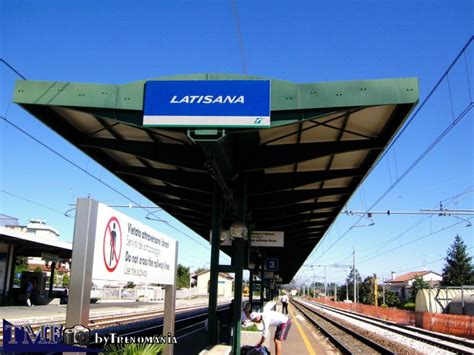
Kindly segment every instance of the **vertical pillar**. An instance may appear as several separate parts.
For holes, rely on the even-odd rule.
[[[94,200],[86,198],[78,198],[76,208],[76,217],[74,230],[70,285],[70,290],[68,300],[66,319],[66,327],[72,327],[77,324],[81,324],[87,327],[89,322],[90,295],[92,280],[91,280],[94,251],[95,234],[97,222],[98,202]]]
[[[263,249],[262,254],[261,266],[260,281],[260,305],[261,311],[263,311],[264,303],[264,278],[265,260],[265,252]]]
[[[240,355],[240,345],[241,315],[242,293],[243,262],[244,240],[240,238],[233,240],[235,256],[234,261],[235,259],[235,276],[234,299],[234,311],[233,338],[233,342],[232,346],[233,350],[233,354]]]
[[[15,269],[13,256],[14,250],[14,246],[13,244],[9,244],[8,249],[8,255],[6,259],[5,271],[5,275],[3,289],[2,306],[5,306],[7,302],[6,301],[7,295],[10,296],[11,289],[10,285],[10,281],[12,278],[12,271],[14,274],[14,269]]]
[[[178,243],[176,240],[175,253],[175,271],[173,283],[172,285],[166,285],[165,288],[164,313],[163,328],[163,336],[167,337],[168,335],[175,336],[175,314],[176,292],[177,271],[178,267],[177,265],[178,257]],[[172,355],[174,352],[174,345],[171,341],[170,344],[166,345],[163,351],[163,355]]]
[[[10,265],[8,285],[8,293],[9,305],[13,304],[12,292],[14,283],[15,275],[15,270],[16,260],[18,253],[14,245],[12,248],[9,263]]]
[[[377,308],[378,304],[378,281],[377,276],[378,275],[374,274],[374,304]]]
[[[51,298],[53,297],[54,276],[56,264],[57,263],[53,261],[51,264],[50,271],[50,279],[49,286],[48,297]]]
[[[213,193],[212,225],[211,252],[210,277],[209,297],[208,316],[208,329],[209,343],[210,345],[217,344],[217,308],[218,286],[219,249],[220,241],[220,218],[221,192],[218,185],[215,182]]]
[[[253,279],[254,275],[253,270],[250,270],[249,273],[249,301],[251,305],[253,301],[253,287],[254,281]]]

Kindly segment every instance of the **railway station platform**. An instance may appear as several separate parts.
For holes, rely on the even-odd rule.
[[[338,354],[339,352],[331,345],[327,339],[314,329],[314,328],[301,314],[297,309],[290,304],[289,307],[289,313],[288,315],[292,321],[292,326],[289,332],[286,340],[282,342],[282,354],[314,355],[318,354]],[[199,355],[227,355],[231,350],[231,346],[218,345],[216,346],[200,352]],[[276,354],[274,342],[275,327],[272,327],[270,333],[268,348],[271,354]],[[281,313],[281,307],[280,303],[276,303],[276,311]]]

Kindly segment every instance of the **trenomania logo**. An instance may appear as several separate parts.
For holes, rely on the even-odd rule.
[[[89,341],[89,329],[80,325],[70,328],[65,328],[61,325],[43,325],[35,332],[30,325],[14,325],[3,318],[3,348],[0,348],[0,352],[5,353],[11,353],[34,352],[42,353],[53,352],[98,352],[101,350],[95,349],[89,349],[73,345],[87,345]]]

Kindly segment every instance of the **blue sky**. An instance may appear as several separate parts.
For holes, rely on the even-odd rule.
[[[231,1],[47,1],[43,2],[3,0],[0,4],[0,55],[29,79],[107,83],[120,83],[168,75],[209,72],[243,74],[243,67]],[[420,81],[420,99],[423,100],[473,33],[474,13],[472,1],[386,1],[237,1],[246,67],[249,74],[298,82],[311,82],[404,77],[418,77]],[[129,204],[126,200],[38,144],[0,119],[0,212],[20,218],[24,224],[30,218],[42,218],[59,230],[63,240],[71,240],[74,221],[62,214],[77,197],[89,195],[108,204]],[[375,226],[361,227],[370,222],[364,219],[327,252],[328,247],[357,221],[356,217],[340,216],[306,264],[348,263],[354,245],[358,260],[375,252],[398,248],[359,265],[362,276],[374,273],[388,277],[391,271],[400,272],[426,268],[441,272],[443,258],[456,233],[460,234],[469,247],[474,247],[473,230],[457,218],[435,216],[424,220],[404,235],[398,236],[423,216],[375,216]],[[474,178],[473,115],[470,111],[413,171],[376,206],[377,210],[414,210],[437,207],[440,201],[466,192],[447,207],[472,209]],[[449,77],[413,121],[395,145],[352,198],[347,208],[354,210],[367,209],[390,185],[432,142],[472,100],[473,88],[472,48],[451,72]],[[0,64],[0,114],[62,154],[89,172],[143,205],[152,204],[10,101],[16,75]],[[197,267],[209,260],[209,249],[203,239],[196,242],[162,223],[146,220],[143,210],[120,210],[180,240],[180,262]],[[158,211],[157,216],[164,218],[184,233],[198,241],[198,236],[165,213]],[[299,274],[302,280],[323,274],[319,268],[304,267]],[[343,280],[346,269],[328,269],[328,279]],[[456,223],[460,224],[403,247],[405,243]],[[24,201],[9,194],[18,195],[52,208],[56,211]]]

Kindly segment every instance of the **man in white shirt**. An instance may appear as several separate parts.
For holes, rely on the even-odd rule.
[[[250,313],[250,318],[253,322],[258,323],[262,322],[263,324],[262,336],[260,341],[255,347],[261,347],[265,340],[269,335],[270,326],[276,326],[275,336],[274,340],[275,346],[275,351],[276,355],[281,355],[281,341],[285,340],[291,327],[292,322],[286,315],[273,311],[267,311],[263,313],[255,312]]]

